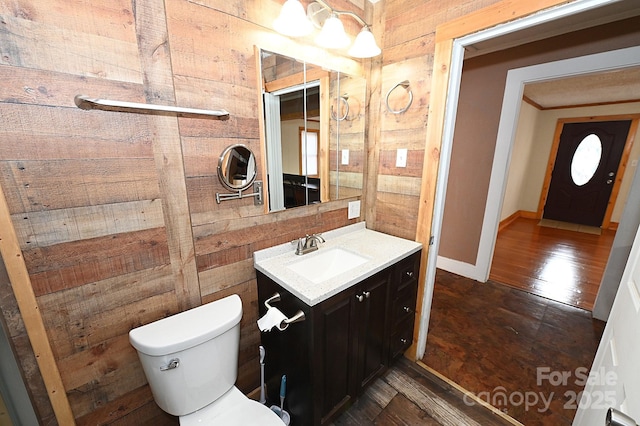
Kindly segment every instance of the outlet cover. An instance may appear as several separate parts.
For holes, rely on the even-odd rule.
[[[341,165],[348,165],[349,163],[349,151],[348,149],[344,149],[342,150],[341,151]]]
[[[359,199],[358,201],[352,201],[348,203],[348,219],[352,219],[361,217],[360,216],[360,207],[361,203]]]
[[[407,165],[407,149],[397,149],[396,166],[397,167],[406,167]]]

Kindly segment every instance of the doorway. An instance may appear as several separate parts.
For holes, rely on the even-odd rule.
[[[615,200],[610,201],[616,176],[624,173],[624,165],[620,168],[621,159],[627,143],[631,120],[619,121],[593,121],[570,123],[564,123],[557,146],[556,154],[552,166],[547,169],[552,169],[543,214],[544,219],[553,220],[596,227],[601,227],[605,219],[605,215],[610,204],[615,204]]]
[[[514,46],[524,43],[523,34],[538,36],[541,28],[548,28],[551,22],[557,34],[567,32],[560,29],[563,18],[580,16],[576,21],[587,20],[583,14],[598,15],[599,19],[604,17],[600,8],[611,2],[595,1],[577,1],[528,16],[524,9],[510,15],[515,21],[506,24],[499,17],[489,20],[496,26],[491,28],[480,17],[499,16],[501,12],[507,13],[508,6],[502,3],[472,16],[464,16],[467,25],[461,26],[462,19],[453,21],[438,29],[435,62],[443,73],[434,73],[432,87],[432,101],[427,127],[427,152],[433,149],[440,152],[440,162],[437,170],[425,170],[427,175],[423,182],[417,239],[429,247],[424,277],[424,288],[421,295],[422,300],[419,335],[415,353],[420,357],[424,354],[439,245],[453,135],[463,61],[466,47],[475,47],[484,42],[494,44],[490,47],[497,51],[495,40],[510,34],[516,37],[508,41]],[[628,58],[640,58],[636,47],[616,58],[605,55],[597,65],[586,68],[584,63],[572,64],[567,61],[534,67],[540,74],[525,73],[511,76],[516,85],[507,88],[502,107],[507,126],[500,125],[496,153],[484,218],[481,244],[482,248],[474,265],[467,264],[472,275],[483,281],[487,279],[496,235],[503,192],[504,177],[508,167],[514,123],[519,113],[523,85],[527,82],[540,81],[545,79],[637,65],[639,61]],[[435,204],[432,211],[428,201],[435,193]],[[615,5],[632,6],[630,2]]]

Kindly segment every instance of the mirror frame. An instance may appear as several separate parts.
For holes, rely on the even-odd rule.
[[[224,149],[219,158],[217,169],[218,178],[221,184],[227,189],[231,191],[243,191],[251,187],[255,180],[257,175],[257,163],[255,155],[249,147],[243,144],[233,144]],[[231,183],[223,170],[223,165],[227,156],[234,150],[240,148],[247,150],[250,154],[249,161],[253,158],[254,168],[254,172],[252,177],[247,176],[247,180],[245,184],[241,185],[234,185]]]

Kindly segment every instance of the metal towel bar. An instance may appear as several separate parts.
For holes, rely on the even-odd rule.
[[[193,116],[193,115],[214,117],[221,120],[227,120],[230,114],[225,110],[209,110],[171,106],[148,104],[102,99],[93,98],[83,95],[76,95],[74,101],[77,107],[85,110],[98,109],[112,111],[155,112],[162,113],[171,113],[188,116]]]

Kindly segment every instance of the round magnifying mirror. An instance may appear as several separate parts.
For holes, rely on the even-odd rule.
[[[247,146],[240,144],[235,144],[226,148],[220,156],[217,170],[219,179],[224,187],[232,191],[241,191],[250,187],[254,182],[256,175],[256,161],[253,153]]]

